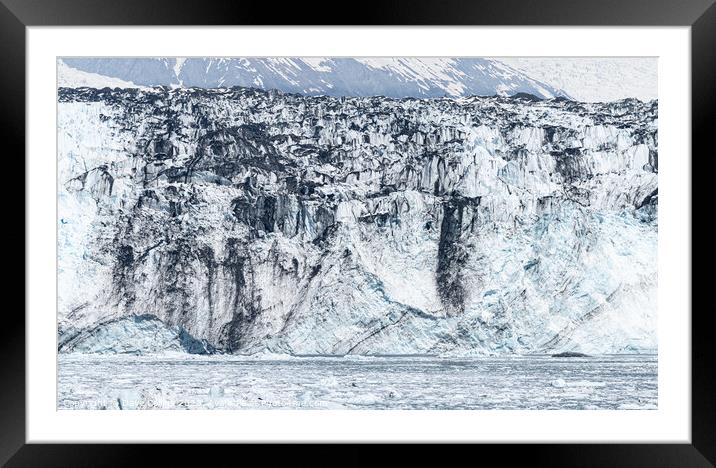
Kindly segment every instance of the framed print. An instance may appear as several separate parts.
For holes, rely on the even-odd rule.
[[[26,316],[6,324],[3,460],[16,467],[62,459],[62,464],[96,464],[108,456],[129,457],[148,443],[345,442],[417,442],[524,443],[516,452],[532,461],[570,465],[707,466],[714,461],[712,383],[706,309],[692,307],[691,246],[692,200],[692,153],[705,147],[712,123],[715,7],[709,1],[654,6],[638,1],[609,5],[553,1],[536,10],[514,1],[485,7],[421,3],[379,11],[366,5],[352,18],[295,14],[293,6],[276,14],[257,4],[207,2],[178,7],[170,2],[95,4],[3,1],[4,121],[13,153],[26,155]]]

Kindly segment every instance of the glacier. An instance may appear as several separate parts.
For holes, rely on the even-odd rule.
[[[658,215],[658,103],[628,99],[607,103],[585,103],[520,93],[513,96],[416,98],[309,96],[241,87],[211,89],[158,87],[150,89],[60,88],[58,92],[58,331],[60,352],[120,353],[178,352],[275,353],[294,355],[430,355],[453,356],[578,352],[593,353],[655,353]]]
[[[86,354],[146,354],[177,355],[182,356],[186,354],[212,354],[216,351],[207,343],[194,338],[179,326],[170,327],[154,316],[148,314],[114,319],[98,324],[89,331],[80,330],[76,333],[67,332],[63,334],[60,346],[64,351]]]

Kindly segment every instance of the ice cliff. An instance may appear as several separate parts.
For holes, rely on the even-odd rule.
[[[143,352],[138,323],[173,346],[238,353],[269,352],[300,354],[478,354],[577,351],[590,353],[645,352],[656,350],[657,224],[657,103],[628,100],[590,105],[559,98],[544,101],[533,96],[418,99],[312,97],[246,88],[214,89],[60,89],[58,119],[58,192],[59,331],[61,351],[132,352],[121,344],[131,335],[137,352]]]

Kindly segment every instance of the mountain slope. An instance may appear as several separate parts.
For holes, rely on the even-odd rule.
[[[60,88],[58,122],[59,174],[59,340],[87,343],[82,334],[98,334],[97,327],[125,317],[149,315],[223,351],[242,353],[265,351],[299,354],[467,354],[577,351],[597,353],[653,351],[656,347],[656,259],[658,187],[657,104],[628,100],[605,104],[583,104],[564,100],[536,101],[530,98],[403,99],[310,97],[250,89],[98,90]]]
[[[178,58],[63,58],[68,65],[79,70],[130,81],[139,85],[152,86],[158,85],[212,88],[238,86],[253,87],[309,95],[350,96],[429,97],[483,95],[510,95],[522,92],[545,98],[568,95],[562,91],[542,82],[533,79],[498,61],[481,58]]]
[[[85,87],[102,88],[106,87],[115,88],[136,88],[140,87],[133,83],[116,78],[109,77],[93,73],[78,70],[68,66],[63,60],[58,59],[57,64],[57,83],[58,87]]]
[[[546,81],[563,90],[576,100],[590,102],[607,102],[627,98],[637,98],[645,102],[658,97],[657,80],[657,57],[545,57],[541,58],[525,57],[505,57],[498,60],[536,79]]]

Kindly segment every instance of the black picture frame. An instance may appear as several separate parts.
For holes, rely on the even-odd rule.
[[[186,1],[156,0],[0,0],[0,114],[6,170],[13,174],[12,179],[23,183],[25,146],[25,36],[27,26],[118,25],[346,25],[459,25],[691,26],[692,106],[692,154],[699,155],[699,172],[693,172],[693,187],[707,186],[696,181],[707,176],[704,159],[714,159],[709,139],[716,128],[716,8],[713,0],[541,0],[497,0],[462,2],[458,0],[395,0],[387,2],[368,0],[353,4],[320,1],[284,3],[219,0]],[[714,384],[715,354],[710,343],[711,308],[692,308],[692,444],[565,444],[501,446],[486,445],[468,450],[481,460],[498,459],[548,466],[712,466],[716,461],[716,389]],[[188,463],[195,451],[207,448],[195,445],[167,446],[109,444],[76,445],[25,444],[25,319],[6,299],[0,334],[0,462],[9,466],[126,466],[159,451],[163,464]],[[328,451],[308,455],[308,446],[271,449],[260,448],[255,452],[277,463],[276,456],[288,456],[295,462],[304,458],[313,465],[359,463],[373,463],[373,457],[360,447],[332,447],[340,450],[340,458]],[[19,252],[18,244],[27,247],[25,228],[17,229],[26,208],[18,202],[19,187],[4,199],[17,211],[12,229],[8,229],[7,250]],[[237,464],[249,448],[220,445],[209,447],[213,459]],[[428,454],[422,445],[403,450],[403,462],[426,461]],[[692,214],[708,210],[708,199],[692,196]],[[444,463],[464,453],[444,449],[431,451]],[[709,278],[693,274],[693,280],[705,283]],[[14,281],[25,281],[13,272]],[[20,167],[9,169],[12,161]]]

